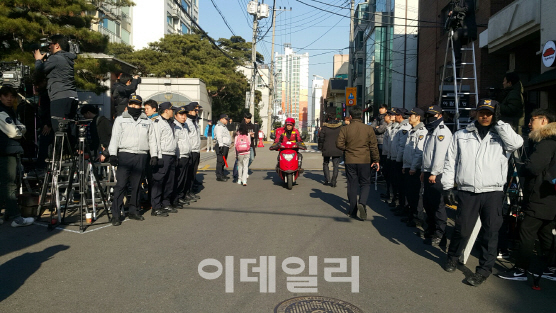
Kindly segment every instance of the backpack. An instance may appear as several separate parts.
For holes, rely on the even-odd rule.
[[[236,150],[238,153],[242,153],[250,151],[250,146],[249,139],[247,135],[238,135],[237,143],[236,146]]]

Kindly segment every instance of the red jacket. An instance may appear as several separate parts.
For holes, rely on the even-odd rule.
[[[283,133],[284,135],[284,136],[282,140],[282,144],[288,141],[295,142],[303,143],[299,130],[294,127],[292,130],[290,138],[287,138],[286,134],[285,134],[286,130],[285,127],[281,127],[277,129],[276,130],[275,135],[275,139],[274,143],[278,143]]]

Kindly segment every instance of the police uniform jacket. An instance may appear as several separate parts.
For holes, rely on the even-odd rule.
[[[403,155],[407,138],[412,127],[409,123],[410,122],[406,119],[400,124],[400,128],[397,134],[396,133],[397,139],[393,140],[397,146],[396,149],[396,154],[395,158],[396,162],[403,162]]]
[[[392,122],[387,126],[386,132],[384,134],[383,140],[382,155],[384,155],[388,158],[393,137],[392,133],[393,135],[394,128],[398,126],[398,123]]]
[[[178,147],[177,138],[174,133],[173,121],[166,120],[162,116],[158,116],[154,121],[153,125],[156,138],[157,148],[158,153],[154,155],[150,154],[153,156],[157,155],[159,159],[162,158],[162,155],[170,155],[175,156],[177,155]]]
[[[389,155],[389,159],[395,161],[396,161],[397,155],[398,145],[397,143],[399,139],[398,133],[399,133],[403,123],[404,125],[408,124],[408,119],[404,120],[400,123],[396,123],[391,134],[391,141],[389,149],[390,150]]]
[[[225,146],[228,147],[231,145],[232,139],[229,132],[227,127],[223,123],[219,121],[216,125],[215,130],[215,136],[217,144],[221,147]]]
[[[187,117],[186,123],[189,129],[189,136],[191,148],[191,152],[200,152],[201,139],[201,135],[199,129],[198,124],[194,122],[191,118]]]
[[[21,124],[16,118],[15,113],[11,107],[4,106],[1,102],[0,105],[0,156],[5,156],[21,154],[24,152],[22,146],[17,140],[21,138],[25,134],[26,130],[25,125]],[[2,175],[6,175],[3,172]]]
[[[149,151],[151,156],[156,156],[158,153],[155,134],[154,135],[153,123],[143,112],[136,121],[127,111],[124,111],[121,116],[119,116],[115,119],[112,131],[112,135],[108,149],[110,155],[117,156],[117,152],[124,152],[136,154],[147,154]]]
[[[502,191],[507,178],[508,166],[508,160],[511,153],[523,145],[523,139],[512,129],[510,125],[499,120],[490,130],[482,140],[474,123],[470,124],[464,129],[457,131],[454,135],[445,159],[442,182],[443,189],[447,190],[454,187],[454,183],[458,185],[456,189],[476,193],[481,193],[497,191]]]
[[[189,129],[187,123],[182,124],[174,119],[174,129],[175,137],[177,138],[178,146],[177,156],[180,158],[187,158],[190,156],[191,148],[189,136]]]
[[[403,158],[403,168],[408,168],[412,171],[420,170],[421,169],[424,141],[427,131],[425,127],[424,123],[421,122],[410,130],[404,149]]]
[[[446,126],[442,120],[438,126],[430,131],[426,133],[423,151],[422,170],[424,172],[430,173],[435,176],[442,174],[446,155],[452,139],[452,133]]]

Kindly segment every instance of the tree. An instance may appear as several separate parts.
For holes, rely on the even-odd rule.
[[[218,48],[213,45],[208,37],[195,30],[192,34],[180,35],[167,35],[156,42],[150,44],[148,48],[137,51],[131,51],[125,46],[110,44],[108,50],[117,57],[138,67],[139,71],[145,74],[153,74],[158,77],[169,75],[173,77],[200,78],[206,83],[207,89],[213,103],[213,119],[223,113],[229,114],[234,120],[242,120],[243,116],[246,92],[250,88],[245,76],[237,70],[238,65],[244,64],[251,59],[250,43],[246,43],[241,37],[235,36],[230,39],[218,39]],[[264,60],[261,54],[260,59]]]
[[[133,5],[133,1],[125,0],[102,1],[70,0],[59,0],[55,1],[43,0],[28,1],[18,0],[3,0],[0,4],[0,61],[11,61],[16,60],[32,67],[34,66],[34,59],[32,52],[41,41],[55,34],[62,34],[78,41],[82,52],[98,53],[105,52],[108,41],[107,37],[91,30],[91,25],[96,19],[90,12],[96,12],[98,7],[102,5],[127,6]],[[76,73],[75,77],[78,88],[98,92],[107,89],[99,84],[107,78],[105,74],[110,71],[111,66],[104,61],[79,57],[75,64]]]

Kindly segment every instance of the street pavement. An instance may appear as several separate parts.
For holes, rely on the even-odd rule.
[[[349,302],[365,312],[553,312],[556,305],[556,282],[541,280],[542,291],[532,291],[530,282],[508,282],[492,276],[480,287],[468,286],[462,282],[478,263],[474,251],[467,264],[454,273],[444,272],[445,253],[438,248],[424,245],[416,233],[418,229],[405,227],[379,199],[381,187],[376,191],[372,188],[368,204],[370,208],[368,220],[363,222],[347,218],[346,185],[343,171],[339,177],[337,189],[322,185],[322,158],[318,152],[304,153],[304,172],[292,190],[287,190],[274,172],[276,152],[268,151],[268,143],[265,148],[259,148],[246,186],[216,181],[214,173],[215,160],[213,154],[203,152],[198,176],[204,182],[199,201],[167,218],[151,217],[147,211],[144,222],[126,221],[119,227],[108,226],[104,217],[98,221],[99,226],[82,233],[73,225],[51,231],[39,224],[23,228],[13,228],[6,224],[0,226],[0,312],[262,312],[272,312],[280,302],[298,296],[326,296]],[[257,259],[257,264],[250,264],[247,276],[256,277],[253,267],[260,267],[259,257],[275,257],[275,280],[275,292],[265,283],[248,282],[239,259]],[[351,276],[352,256],[359,259],[359,292],[352,292],[353,285],[348,282],[331,282],[324,270],[339,264],[325,263],[325,258],[347,258],[347,273],[337,273],[332,276]],[[284,270],[282,262],[289,257],[301,258],[305,263],[304,270],[296,277],[316,277],[316,293],[288,291],[288,277],[293,278],[298,265],[290,265]],[[208,274],[222,269],[221,276],[210,281],[199,274],[199,264],[206,259],[216,259],[222,267],[206,266],[201,269]],[[496,263],[495,272],[502,270],[508,263]],[[232,266],[227,266],[226,258],[234,257]],[[309,265],[309,257],[316,257],[316,264]],[[234,157],[227,162],[232,166]]]

